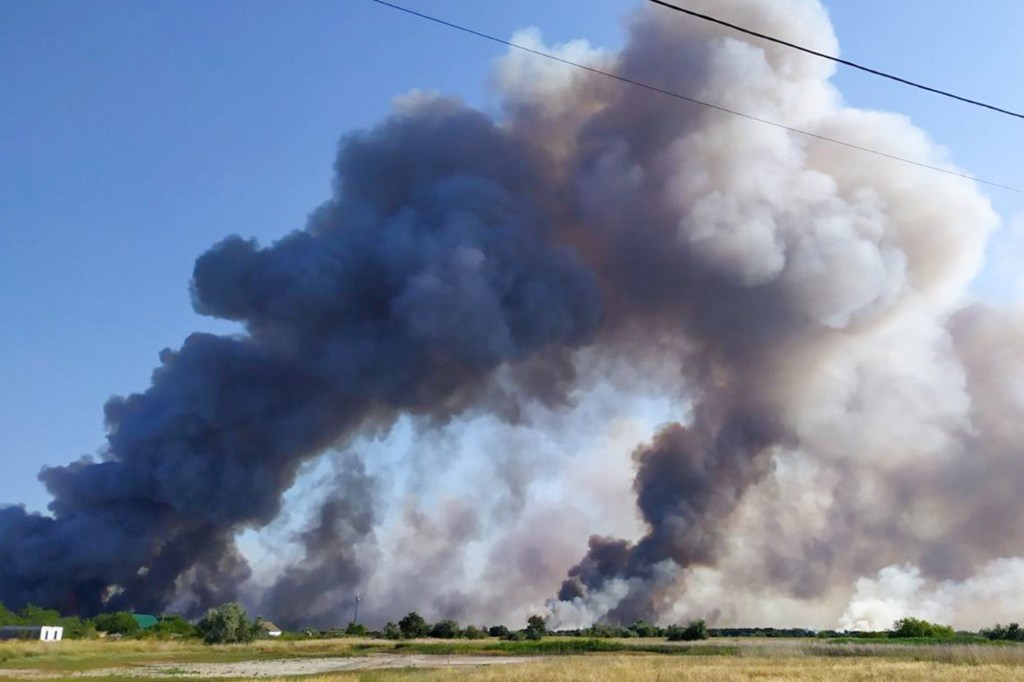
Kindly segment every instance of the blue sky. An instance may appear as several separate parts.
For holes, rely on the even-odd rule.
[[[178,345],[190,331],[233,329],[191,311],[187,286],[194,258],[213,243],[232,232],[269,241],[297,227],[328,194],[333,154],[341,134],[373,123],[388,112],[392,98],[415,88],[455,94],[480,107],[494,108],[487,77],[501,47],[390,11],[366,0],[283,2],[254,1],[64,2],[0,0],[0,362],[0,500],[43,509],[48,497],[34,478],[41,464],[63,464],[103,445],[102,404],[110,395],[144,389],[161,348]],[[1017,67],[1024,61],[1024,5],[1014,0],[902,2],[880,0],[827,1],[845,57],[1009,108],[1024,111]],[[843,69],[836,79],[849,104],[904,112],[948,149],[963,169],[992,180],[1024,188],[1019,152],[1024,145],[1024,123]],[[637,3],[629,0],[484,0],[407,0],[408,5],[501,36],[536,25],[549,43],[584,37],[597,46],[616,47],[622,40],[620,19]],[[980,297],[1006,301],[1015,275],[1013,262],[985,273],[974,287]],[[1024,195],[986,190],[1005,220],[1024,214]],[[994,256],[1014,245],[1005,234],[993,243]]]

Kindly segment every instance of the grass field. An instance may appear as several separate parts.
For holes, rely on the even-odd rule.
[[[703,682],[712,681],[735,682],[755,680],[765,682],[870,682],[890,680],[953,682],[1024,680],[1024,668],[1013,664],[952,664],[924,661],[907,661],[884,658],[846,659],[810,657],[765,657],[757,656],[676,658],[647,655],[593,655],[550,659],[515,666],[451,670],[379,671],[321,676],[308,679],[320,682],[396,682],[414,679],[429,682],[522,682],[541,680],[556,682],[589,682],[604,681],[641,682],[658,681]]]
[[[279,670],[294,671],[278,679],[380,681],[420,679],[442,681],[552,680],[565,682],[607,680],[1024,680],[1024,645],[941,644],[807,640],[803,639],[714,639],[706,642],[669,644],[661,640],[590,640],[574,638],[548,638],[539,642],[501,642],[494,640],[440,642],[436,640],[401,642],[348,638],[335,640],[265,641],[245,645],[209,646],[191,642],[124,641],[67,641],[55,644],[0,642],[0,679],[55,679],[124,680],[143,676],[149,679],[240,678],[273,675]],[[333,671],[347,665],[389,669]]]

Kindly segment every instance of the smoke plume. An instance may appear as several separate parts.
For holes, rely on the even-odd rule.
[[[703,617],[722,624],[872,626],[942,598],[936,615],[966,627],[993,615],[968,604],[1003,575],[1019,575],[1024,536],[1009,525],[1024,478],[1020,457],[1024,324],[1020,311],[972,304],[966,291],[999,219],[971,181],[827,142],[828,137],[953,169],[944,152],[903,116],[848,107],[831,84],[832,63],[644,6],[631,17],[625,47],[613,54],[579,42],[546,48],[535,29],[515,39],[638,81],[780,123],[776,128],[513,51],[496,65],[502,113],[493,118],[451,99],[415,93],[400,100],[391,118],[340,143],[332,197],[297,231],[266,247],[232,235],[198,258],[191,287],[196,312],[244,324],[236,336],[193,335],[177,350],[165,350],[148,390],[106,404],[107,444],[101,459],[42,470],[53,516],[0,508],[0,599],[12,607],[31,602],[89,613],[105,608],[159,609],[174,600],[200,607],[233,596],[250,571],[233,537],[274,521],[304,462],[410,420],[422,442],[402,465],[415,470],[434,434],[470,440],[481,423],[503,440],[477,454],[474,491],[406,494],[389,513],[372,458],[343,460],[331,481],[329,496],[295,538],[302,554],[270,587],[262,608],[288,622],[340,623],[355,589],[374,593],[366,615],[381,622],[416,607],[430,617],[507,619],[543,607],[558,626]],[[839,50],[826,13],[817,0],[697,2],[725,19],[832,54]],[[596,452],[560,456],[543,449],[546,441],[590,448],[616,427],[616,410],[641,394],[662,397],[674,412],[632,452],[633,485],[599,479],[606,467]],[[589,503],[583,480],[597,481],[608,498]]]
[[[363,427],[405,412],[442,417],[475,402],[493,369],[551,346],[575,347],[592,337],[601,314],[594,276],[571,250],[549,242],[547,219],[531,197],[536,178],[532,161],[494,122],[449,100],[432,100],[394,117],[372,132],[346,139],[339,154],[336,197],[316,211],[307,227],[266,248],[239,237],[229,237],[197,260],[192,284],[196,311],[244,323],[247,334],[231,338],[195,333],[178,351],[165,351],[147,392],[109,401],[104,410],[109,433],[104,459],[44,470],[40,476],[53,496],[52,518],[32,515],[15,506],[0,511],[0,556],[6,568],[0,579],[0,597],[8,604],[43,603],[90,613],[107,606],[154,610],[166,605],[181,587],[180,578],[197,571],[229,591],[239,578],[216,567],[236,531],[273,521],[301,463]]]

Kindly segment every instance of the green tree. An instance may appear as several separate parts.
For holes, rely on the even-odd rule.
[[[30,604],[29,604],[19,611],[18,616],[25,625],[58,625],[62,617],[58,611],[50,609],[46,609]]]
[[[164,639],[182,639],[195,637],[199,636],[199,632],[196,626],[190,623],[179,615],[166,615],[161,617],[156,625],[146,631],[146,634],[150,634],[154,637]]]
[[[244,608],[239,603],[231,602],[208,610],[196,626],[207,644],[215,644],[245,642],[253,641],[258,634],[256,624],[250,621]]]
[[[22,620],[13,612],[8,609],[0,602],[0,626],[7,626],[20,625]]]
[[[996,624],[992,629],[981,629],[980,634],[990,640],[1024,641],[1024,630],[1018,623],[1014,622],[1006,626]]]
[[[460,629],[458,623],[453,620],[442,620],[434,624],[431,628],[429,633],[430,637],[442,639],[452,639],[458,637],[460,633]]]
[[[668,641],[693,641],[707,639],[709,636],[704,619],[689,622],[686,626],[674,625],[668,627],[665,632]]]
[[[350,622],[346,628],[345,633],[347,635],[361,636],[365,636],[368,631],[365,625],[354,622]]]
[[[488,629],[487,633],[490,637],[494,637],[503,638],[507,636],[510,631],[508,627],[504,625],[494,625]]]
[[[524,634],[527,639],[534,640],[540,640],[547,632],[545,619],[539,615],[531,615],[528,619]]]
[[[131,635],[137,633],[141,628],[131,613],[122,611],[111,613],[103,613],[96,616],[91,620],[96,630],[114,635]]]
[[[955,636],[955,630],[950,626],[934,624],[922,619],[906,617],[896,621],[890,633],[890,637],[899,638],[938,638],[947,639]]]
[[[637,620],[628,628],[635,636],[647,638],[650,637],[659,637],[662,633],[661,629],[654,625],[648,623],[643,620]]]
[[[417,612],[413,611],[406,615],[399,621],[398,626],[404,638],[412,638],[425,637],[429,633],[430,628],[426,621]]]
[[[393,640],[397,640],[402,638],[402,632],[398,625],[392,622],[387,622],[383,629],[382,634],[381,632],[383,638]]]
[[[483,629],[473,625],[469,625],[463,630],[462,635],[467,639],[473,640],[486,638],[489,634]]]

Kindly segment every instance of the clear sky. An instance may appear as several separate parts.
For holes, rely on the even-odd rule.
[[[502,47],[392,12],[366,0],[279,2],[260,0],[92,1],[0,0],[0,475],[0,502],[25,502],[31,509],[44,509],[48,497],[34,478],[41,465],[66,463],[103,445],[102,404],[110,395],[144,389],[162,347],[176,347],[191,330],[231,330],[230,326],[197,316],[190,308],[187,285],[194,258],[214,242],[233,232],[269,241],[302,226],[306,215],[328,196],[332,157],[341,134],[370,125],[388,112],[392,98],[416,88],[458,95],[475,105],[493,109],[488,70]],[[1019,65],[1024,62],[1024,4],[1014,0],[930,0],[831,0],[827,2],[845,57],[1008,108],[1024,111]],[[935,137],[968,173],[1024,188],[1024,123],[843,69],[836,79],[849,104],[903,112]],[[640,0],[404,0],[410,6],[502,37],[529,26],[541,28],[548,44],[581,37],[602,48],[621,43],[621,19]],[[1019,274],[1012,258],[998,258],[974,287],[979,297],[1006,301]],[[1024,195],[985,190],[1008,224],[1024,214]],[[1006,233],[992,245],[997,254],[1019,251]],[[666,14],[666,21],[693,21],[687,17]]]

